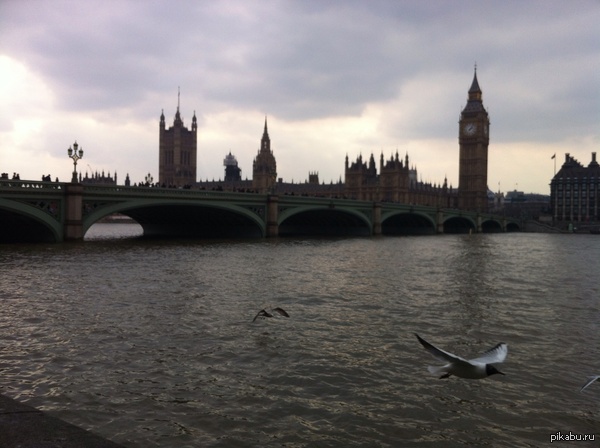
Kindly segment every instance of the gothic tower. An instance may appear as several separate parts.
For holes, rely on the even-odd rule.
[[[253,176],[252,187],[260,193],[266,193],[273,189],[275,185],[277,175],[276,168],[276,163],[270,144],[270,139],[267,128],[267,119],[265,118],[264,132],[261,141],[261,146],[257,155],[253,163]]]
[[[473,81],[468,93],[468,101],[461,113],[459,124],[459,181],[458,204],[460,209],[475,211],[486,211],[488,206],[487,189],[488,154],[489,136],[489,121],[488,114],[482,103],[482,92],[479,86],[475,69]]]
[[[173,126],[168,129],[165,128],[165,123],[164,110],[160,116],[159,139],[159,184],[167,186],[183,187],[195,185],[196,181],[197,151],[197,120],[194,112],[191,129],[189,131],[184,125],[180,115],[179,104],[179,93],[178,96],[178,104]]]

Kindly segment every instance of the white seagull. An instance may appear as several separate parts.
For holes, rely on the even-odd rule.
[[[600,379],[600,375],[595,375],[597,376],[591,376],[587,378],[587,382],[581,387],[580,392],[583,392],[584,388],[585,389],[595,381],[599,379]]]
[[[264,309],[260,310],[255,317],[254,316],[253,323],[258,317],[265,318],[269,318],[274,317],[274,314],[277,313],[282,316],[289,318],[290,317],[288,313],[280,307],[276,307],[276,308],[271,309],[271,313],[270,313]]]
[[[463,378],[474,379],[480,379],[495,374],[504,374],[496,369],[492,364],[503,362],[507,356],[508,346],[504,343],[500,343],[485,352],[479,357],[474,359],[468,360],[447,352],[436,347],[424,340],[416,332],[415,335],[421,344],[436,358],[447,363],[446,365],[440,367],[432,366],[428,367],[429,372],[436,375],[443,374],[440,379],[447,378],[453,375]]]

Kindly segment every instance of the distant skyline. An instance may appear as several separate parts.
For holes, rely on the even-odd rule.
[[[85,152],[77,167],[81,172],[117,172],[120,185],[128,172],[132,183],[141,182],[149,172],[158,181],[159,116],[164,109],[167,127],[172,125],[180,92],[180,113],[187,128],[195,111],[198,121],[198,180],[218,180],[224,177],[223,158],[230,152],[237,157],[243,178],[252,178],[252,162],[258,151],[266,115],[279,178],[287,182],[306,182],[309,172],[318,172],[321,182],[344,180],[344,159],[389,157],[395,153],[408,154],[422,181],[440,184],[447,178],[452,187],[458,187],[458,118],[467,98],[475,64],[485,106],[490,116],[488,187],[493,190],[548,194],[550,180],[568,152],[586,166],[593,152],[600,152],[600,47],[599,43],[600,4],[599,0],[463,1],[312,0],[302,1],[120,1],[5,0],[0,3],[0,172],[19,173],[22,179],[40,180],[43,174],[69,182],[73,166],[66,152],[76,139]]]

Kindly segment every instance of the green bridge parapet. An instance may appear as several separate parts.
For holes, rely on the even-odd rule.
[[[89,227],[104,217],[116,213],[127,215],[141,224],[145,234],[174,236],[178,234],[201,236],[206,233],[230,236],[249,236],[272,237],[287,235],[305,235],[318,234],[363,236],[387,234],[420,234],[502,232],[520,229],[519,223],[503,216],[453,209],[443,209],[430,206],[293,195],[261,194],[250,192],[235,192],[152,187],[106,186],[84,184],[11,180],[2,179],[0,183],[0,215],[8,228],[18,231],[47,233],[44,239],[57,241],[82,240]]]

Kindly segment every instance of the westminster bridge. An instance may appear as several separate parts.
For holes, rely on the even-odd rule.
[[[512,218],[459,210],[385,202],[378,202],[292,195],[264,194],[148,187],[102,186],[85,184],[12,180],[0,180],[0,242],[59,242],[82,239],[91,226],[107,216],[117,213],[130,217],[142,226],[145,237],[263,237],[313,235],[336,235],[359,236],[382,235],[419,235],[449,233],[503,232],[520,230],[520,224]]]

